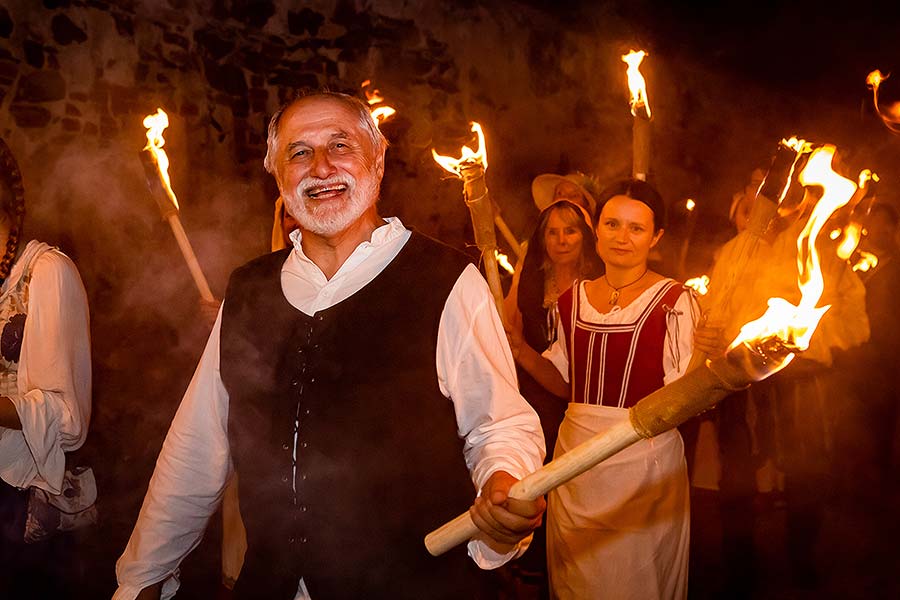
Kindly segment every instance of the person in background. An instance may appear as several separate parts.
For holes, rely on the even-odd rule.
[[[602,274],[602,265],[595,249],[596,241],[588,211],[568,200],[557,200],[541,212],[537,226],[530,240],[522,269],[516,271],[512,285],[505,301],[505,311],[511,328],[536,352],[543,352],[555,341],[557,333],[557,299],[577,280],[594,278]],[[518,367],[519,390],[539,415],[547,448],[553,448],[567,402],[548,391],[522,369]],[[543,526],[536,531],[531,550],[520,560],[512,565],[516,575],[525,584],[538,585],[544,598],[548,595],[547,582],[545,530]]]
[[[290,213],[299,223],[290,248],[258,258],[233,273],[210,340],[165,441],[132,537],[117,565],[117,599],[168,597],[177,589],[176,569],[200,538],[234,468],[241,473],[240,492],[248,543],[246,559],[234,591],[237,597],[300,599],[383,597],[476,598],[483,582],[472,562],[485,569],[499,566],[522,553],[545,508],[543,498],[530,502],[511,499],[506,493],[516,480],[540,466],[544,452],[538,417],[517,392],[513,361],[485,280],[465,257],[378,214],[377,205],[387,143],[362,101],[342,94],[321,92],[295,98],[270,120],[266,167],[275,177]],[[480,491],[470,514],[482,534],[463,548],[434,560],[422,548],[423,535],[470,503],[476,490]]]
[[[61,597],[69,591],[55,588],[63,578],[60,570],[78,558],[68,555],[57,531],[78,528],[96,521],[96,486],[91,469],[67,465],[67,455],[82,447],[87,437],[91,412],[91,367],[89,313],[86,293],[74,262],[57,249],[34,239],[23,245],[24,193],[18,168],[8,146],[0,139],[0,248],[4,252],[0,261],[0,475],[0,596],[11,598]]]
[[[518,363],[551,392],[570,400],[554,451],[555,459],[590,437],[628,418],[628,408],[646,395],[681,376],[690,360],[696,307],[689,289],[648,269],[648,255],[663,235],[666,211],[662,198],[648,183],[629,179],[614,183],[599,198],[600,211],[594,219],[598,253],[606,268],[603,277],[578,283],[559,298],[559,337],[542,357],[514,332],[510,332],[511,347]],[[640,441],[552,492],[548,500],[548,559],[552,597],[564,599],[601,598],[685,598],[687,591],[689,528],[688,484],[682,442],[676,429],[649,440]]]
[[[543,211],[555,202],[565,200],[580,206],[587,211],[590,216],[594,213],[596,206],[595,196],[597,192],[597,185],[593,178],[579,172],[574,172],[564,176],[553,174],[545,174],[539,175],[532,181],[532,197],[538,210]]]

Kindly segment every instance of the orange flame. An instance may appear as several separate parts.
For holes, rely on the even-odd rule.
[[[148,142],[144,149],[150,152],[156,164],[162,183],[167,195],[177,210],[180,208],[175,194],[172,188],[168,171],[169,159],[163,147],[165,143],[162,133],[169,125],[168,114],[159,107],[156,113],[145,117],[142,124],[148,129],[146,134]]]
[[[688,198],[685,203],[685,207],[687,211],[692,212],[696,207],[696,202],[692,199]]]
[[[433,159],[443,168],[456,176],[461,177],[461,169],[467,164],[480,163],[486,171],[488,165],[486,151],[485,137],[481,127],[477,122],[471,122],[471,131],[477,134],[478,142],[478,146],[477,150],[473,150],[467,146],[462,146],[461,151],[461,155],[458,159],[446,156],[440,155],[432,148]]]
[[[494,254],[495,258],[500,266],[509,273],[512,274],[516,271],[513,266],[510,262],[508,256],[502,253],[495,249]]]
[[[702,296],[707,294],[710,281],[709,277],[705,274],[698,277],[689,279],[685,281],[684,285],[693,289],[700,295]]]
[[[769,298],[768,309],[762,317],[743,326],[737,337],[731,344],[732,348],[742,343],[748,344],[775,336],[791,349],[796,351],[805,350],[821,318],[831,306],[815,307],[824,292],[824,280],[815,243],[818,236],[828,219],[835,211],[848,203],[856,190],[854,182],[839,175],[831,168],[836,147],[827,145],[815,150],[798,178],[802,186],[821,186],[825,191],[816,205],[797,241],[798,253],[798,284],[801,294],[800,303],[795,306],[781,298]],[[777,368],[784,368],[795,356],[792,351]]]
[[[395,108],[388,106],[374,106],[382,103],[386,100],[381,94],[380,90],[376,89],[372,86],[371,81],[367,79],[360,85],[366,97],[367,102],[370,106],[370,114],[378,127],[386,120],[396,113]]]
[[[866,272],[874,268],[878,265],[878,257],[872,253],[864,251],[859,251],[859,259],[852,267],[852,271],[862,272]]]
[[[887,128],[893,133],[900,134],[900,103],[895,103],[884,109],[880,108],[878,97],[879,89],[884,80],[888,79],[890,74],[884,75],[878,70],[874,70],[868,74],[866,81],[867,87],[873,90],[873,101],[875,109],[877,113]]]
[[[848,260],[856,249],[860,241],[862,233],[862,225],[855,221],[848,224],[843,231],[843,238],[839,244],[836,251],[838,256],[844,260]]]
[[[644,108],[648,119],[652,116],[648,100],[645,80],[639,69],[639,65],[648,54],[642,50],[639,51],[631,50],[628,54],[621,57],[622,61],[628,65],[626,72],[630,94],[630,102],[631,112],[633,116],[638,116],[638,108]]]

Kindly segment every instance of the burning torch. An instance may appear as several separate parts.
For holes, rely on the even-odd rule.
[[[633,178],[646,181],[648,176],[650,163],[650,146],[651,142],[650,123],[652,116],[648,100],[645,80],[638,67],[647,55],[643,50],[639,51],[631,50],[628,54],[621,57],[628,66],[626,72],[630,94],[630,105],[633,118],[633,165],[632,174]]]
[[[707,361],[681,378],[657,390],[629,409],[629,419],[595,436],[516,483],[510,490],[509,497],[531,501],[545,494],[641,439],[647,439],[669,430],[713,406],[720,400],[734,392],[773,375],[787,366],[797,353],[808,348],[812,335],[828,307],[816,307],[825,286],[815,242],[825,223],[832,213],[849,201],[856,187],[830,169],[834,146],[826,146],[813,153],[799,180],[805,186],[822,186],[825,192],[813,211],[798,239],[798,284],[802,297],[796,306],[781,298],[771,298],[763,316],[744,325],[723,356]],[[479,530],[467,512],[428,535],[424,541],[431,555],[439,555],[478,534]]]
[[[147,145],[142,149],[148,152],[141,157],[151,194],[156,201],[163,217],[169,224],[194,281],[203,300],[209,303],[217,302],[211,291],[188,238],[179,218],[179,204],[172,188],[168,170],[169,162],[167,154],[163,149],[165,141],[162,134],[169,124],[168,115],[159,107],[157,113],[146,116],[142,123],[147,129]]]
[[[477,134],[479,146],[476,152],[464,145],[461,150],[461,157],[457,159],[440,155],[432,148],[433,159],[444,169],[463,180],[464,186],[463,195],[472,220],[476,245],[481,251],[489,286],[502,320],[504,315],[502,286],[500,280],[498,266],[494,253],[497,247],[494,225],[494,212],[485,181],[485,173],[487,165],[485,138],[480,124],[473,122],[470,130]]]

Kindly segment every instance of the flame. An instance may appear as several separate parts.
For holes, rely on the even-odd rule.
[[[696,203],[692,198],[691,200],[690,198],[686,200],[685,207],[687,211],[692,212],[696,207]]]
[[[507,255],[503,254],[496,249],[495,248],[494,253],[495,258],[500,266],[512,275],[515,271],[513,266],[510,262]]]
[[[481,127],[477,122],[471,122],[471,131],[477,134],[478,142],[478,147],[476,151],[464,145],[461,149],[461,156],[457,159],[450,157],[440,155],[432,148],[432,152],[434,159],[442,168],[455,175],[461,178],[461,170],[463,166],[469,163],[480,163],[486,171],[488,165],[486,151],[485,137]]]
[[[852,271],[866,272],[874,268],[878,265],[878,257],[872,253],[864,251],[859,251],[859,259],[852,267]]]
[[[821,318],[831,306],[815,307],[824,292],[824,280],[815,243],[828,218],[837,210],[848,203],[856,190],[854,182],[839,175],[831,168],[836,147],[830,144],[815,150],[798,178],[802,186],[823,186],[824,192],[814,209],[797,241],[798,253],[798,284],[801,294],[799,304],[795,306],[781,298],[769,298],[768,309],[762,317],[745,325],[732,343],[731,348],[743,343],[750,344],[776,337],[792,350],[777,369],[784,368],[795,356],[794,352],[808,348],[809,342]]]
[[[710,281],[709,277],[705,274],[698,277],[689,279],[685,281],[684,285],[693,289],[700,295],[702,296],[707,294]]]
[[[652,115],[648,100],[645,80],[639,69],[639,65],[648,54],[642,50],[639,51],[631,50],[628,54],[621,57],[622,61],[628,65],[626,72],[631,99],[630,100],[631,112],[633,116],[637,116],[637,112],[639,108],[643,107],[646,113],[646,117],[650,119]]]
[[[868,74],[866,81],[867,87],[873,90],[873,102],[875,110],[887,128],[893,133],[900,134],[900,103],[895,103],[883,110],[879,104],[878,95],[879,89],[884,80],[888,79],[890,74],[884,75],[878,70],[874,70]]]
[[[155,162],[166,193],[176,209],[180,208],[175,194],[172,188],[168,172],[169,162],[168,156],[163,148],[165,141],[162,134],[169,125],[167,113],[159,107],[156,113],[145,116],[142,124],[148,129],[146,134],[148,142],[144,149],[150,152]]]
[[[375,106],[384,103],[385,99],[381,94],[380,90],[376,89],[372,86],[371,81],[367,79],[361,85],[365,95],[367,103],[370,105],[370,113],[377,126],[378,126],[397,112],[392,106]],[[368,87],[372,87],[371,91]]]
[[[851,222],[843,229],[843,238],[839,244],[836,251],[838,256],[842,259],[846,260],[850,258],[860,242],[862,231],[862,226],[857,222]]]
[[[395,109],[389,106],[383,106],[372,109],[371,114],[373,118],[378,126],[387,119],[396,113]]]

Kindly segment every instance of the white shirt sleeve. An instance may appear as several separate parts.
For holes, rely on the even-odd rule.
[[[693,341],[695,321],[700,312],[692,293],[690,290],[685,290],[679,297],[675,304],[674,310],[667,313],[667,331],[664,346],[663,358],[664,384],[668,384],[678,379],[684,375],[690,362],[693,349]]]
[[[493,472],[503,470],[520,479],[541,467],[545,452],[544,442],[539,420],[535,412],[519,393],[514,363],[504,330],[486,282],[474,266],[469,265],[460,276],[447,299],[439,325],[436,362],[440,391],[453,402],[460,437],[465,440],[464,453],[476,490],[480,489]],[[506,555],[498,555],[482,542],[472,541],[469,545],[469,553],[481,568],[495,568],[516,555],[518,550]]]
[[[222,314],[221,309],[201,359],[167,434],[136,524],[124,553],[117,562],[116,569],[119,586],[113,600],[132,600],[147,586],[164,581],[162,598],[170,598],[178,588],[177,569],[184,557],[199,544],[208,520],[218,507],[232,469],[227,435],[228,395],[220,376],[219,363],[219,340]]]
[[[18,371],[17,392],[10,394],[22,425],[21,431],[4,431],[4,443],[16,442],[20,450],[4,460],[3,477],[9,484],[21,487],[36,486],[54,495],[61,492],[65,468],[65,452],[75,450],[82,445],[87,435],[91,411],[91,373],[89,319],[87,297],[76,267],[68,257],[57,251],[47,251],[35,260],[28,292],[28,304]]]

